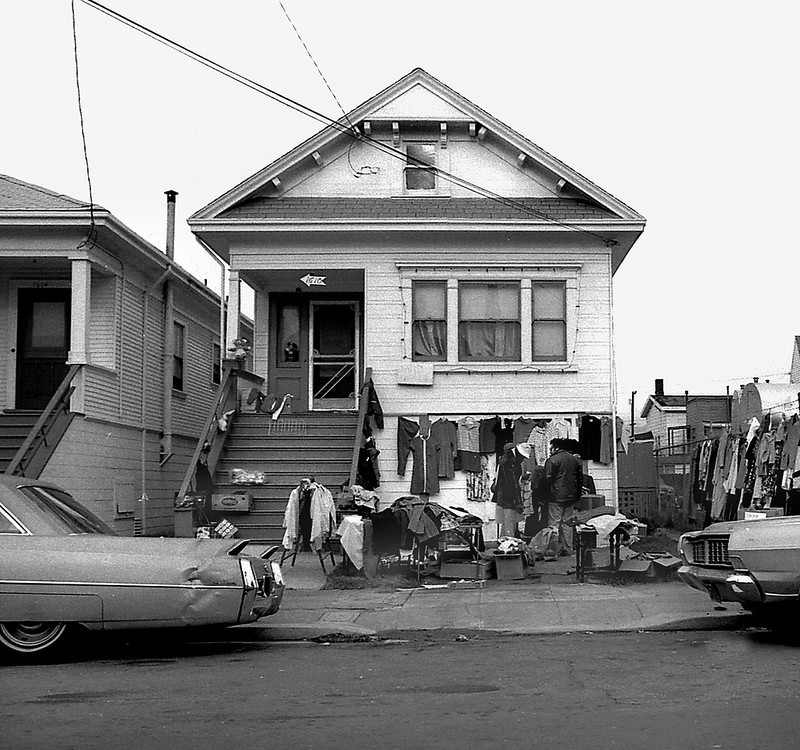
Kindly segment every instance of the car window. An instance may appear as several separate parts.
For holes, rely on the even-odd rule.
[[[72,496],[62,491],[40,486],[23,486],[18,488],[33,503],[29,510],[41,515],[51,524],[56,526],[65,533],[72,534],[115,534],[115,532],[100,519],[78,503]]]
[[[0,534],[20,534],[24,532],[7,514],[4,508],[0,507]]]

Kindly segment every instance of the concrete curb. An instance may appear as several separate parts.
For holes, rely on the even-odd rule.
[[[675,619],[654,617],[631,623],[610,625],[606,624],[595,627],[559,625],[544,625],[532,628],[484,629],[449,627],[391,629],[384,632],[347,623],[284,623],[279,625],[255,624],[230,628],[228,632],[235,634],[237,639],[249,642],[289,642],[304,641],[337,636],[368,636],[394,638],[407,634],[417,633],[432,634],[437,632],[483,634],[487,636],[522,636],[576,633],[653,632],[687,631],[738,630],[752,625],[752,617],[746,613],[734,615],[715,615],[688,617]]]

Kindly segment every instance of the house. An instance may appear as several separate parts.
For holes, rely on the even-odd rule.
[[[646,431],[652,434],[655,448],[674,448],[680,446],[681,453],[687,440],[686,409],[688,394],[680,395],[670,395],[664,393],[664,384],[662,379],[656,379],[654,393],[649,395],[642,409],[641,418],[645,420]]]
[[[8,176],[0,175],[0,305],[5,323],[0,329],[0,348],[9,353],[0,364],[0,470],[58,482],[121,533],[162,534],[172,532],[174,498],[222,379],[220,341],[224,326],[219,297],[187,273],[167,255],[141,238],[105,209]],[[166,210],[174,225],[174,193],[169,192]]]
[[[255,291],[254,371],[272,394],[292,393],[292,414],[309,424],[317,414],[357,411],[360,386],[368,369],[383,410],[385,428],[376,435],[380,456],[380,497],[387,501],[409,494],[411,470],[398,474],[398,425],[402,418],[426,427],[428,420],[493,419],[567,420],[575,435],[583,417],[614,421],[612,318],[612,277],[645,227],[643,216],[428,73],[416,69],[195,213],[188,222],[195,235],[230,265],[228,342],[235,338],[240,283],[245,280]],[[464,506],[466,496],[466,474],[457,470],[452,478],[442,478],[436,502]],[[599,492],[616,503],[615,467],[610,463],[587,462]]]

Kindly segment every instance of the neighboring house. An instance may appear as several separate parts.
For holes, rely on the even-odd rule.
[[[689,396],[686,405],[686,425],[690,444],[708,437],[716,437],[731,423],[731,396],[713,395],[715,396]]]
[[[9,354],[0,362],[0,462],[7,469],[27,436],[36,437],[32,450],[14,464],[15,473],[35,474],[58,483],[75,494],[106,521],[123,533],[163,534],[172,532],[174,498],[217,390],[221,374],[220,330],[224,329],[219,297],[104,209],[7,176],[0,176],[0,309],[6,324],[0,327],[0,347]],[[32,431],[53,396],[65,392],[61,404],[50,415],[48,440],[42,441]]]
[[[655,449],[664,448],[678,448],[681,453],[687,440],[686,406],[687,402],[687,395],[670,395],[664,393],[663,380],[655,379],[655,392],[649,396],[641,412],[641,418],[645,420],[646,431],[652,433]]]
[[[359,386],[368,367],[385,415],[385,429],[377,434],[381,472],[380,497],[387,502],[409,493],[410,468],[401,477],[397,471],[397,419],[524,417],[543,419],[562,418],[577,426],[582,416],[615,417],[612,322],[612,277],[645,227],[641,215],[423,70],[415,70],[231,190],[189,218],[192,231],[230,265],[228,342],[235,338],[241,280],[255,289],[254,370],[273,394],[292,393],[294,414],[356,410]],[[443,480],[436,501],[457,505],[464,502],[466,476],[460,472]],[[599,492],[616,502],[615,464],[589,463]]]

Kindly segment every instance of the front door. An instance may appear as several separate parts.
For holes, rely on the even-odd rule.
[[[70,289],[42,289],[20,288],[18,294],[16,385],[16,408],[38,410],[45,407],[68,371],[67,360],[70,343]]]
[[[359,378],[358,367],[359,360],[358,341],[358,303],[351,301],[310,301],[310,359],[309,363],[310,397],[313,410],[355,409]]]

